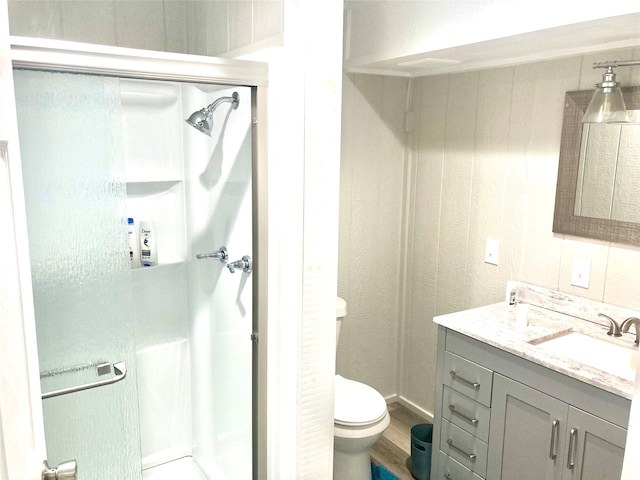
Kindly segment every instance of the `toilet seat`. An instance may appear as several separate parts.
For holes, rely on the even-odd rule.
[[[369,425],[381,421],[387,413],[387,405],[382,395],[373,388],[363,383],[348,379],[336,374],[335,381],[334,423],[340,425],[358,427]]]

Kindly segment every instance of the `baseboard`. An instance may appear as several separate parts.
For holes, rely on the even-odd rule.
[[[433,423],[434,416],[433,413],[426,410],[407,399],[400,395],[394,395],[394,400],[415,413],[423,417],[429,421],[429,422]]]

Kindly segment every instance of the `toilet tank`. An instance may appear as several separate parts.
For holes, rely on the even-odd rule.
[[[347,313],[347,309],[346,302],[343,298],[337,296],[336,309],[336,347],[337,349],[340,334],[340,330],[343,317],[345,317]]]

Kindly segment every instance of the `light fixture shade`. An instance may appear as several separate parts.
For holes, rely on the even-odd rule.
[[[587,109],[583,117],[582,123],[625,123],[629,122],[628,115],[620,87],[612,88],[597,88]]]
[[[629,122],[629,118],[619,84],[616,80],[615,74],[611,66],[603,76],[603,80],[600,84],[596,84],[596,89],[589,105],[582,119],[582,123],[625,123]]]

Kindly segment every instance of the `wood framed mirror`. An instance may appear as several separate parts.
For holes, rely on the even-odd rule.
[[[593,94],[593,90],[566,92],[559,161],[553,232],[614,242],[640,246],[640,123],[610,125],[604,124],[582,124],[582,118]],[[640,110],[640,87],[627,87],[622,89],[627,110]],[[605,151],[605,145],[611,146],[611,151]]]

